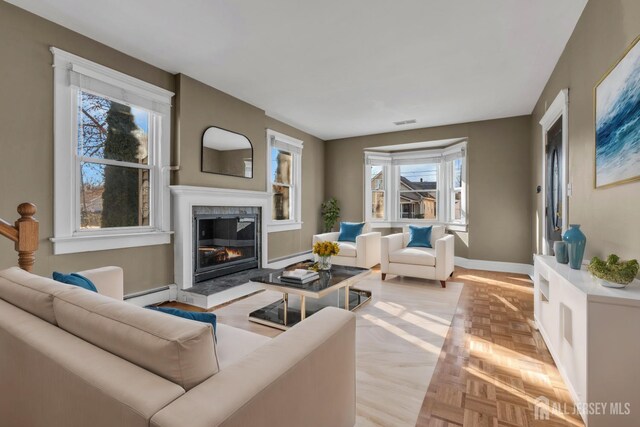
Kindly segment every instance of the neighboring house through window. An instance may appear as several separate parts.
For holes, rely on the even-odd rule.
[[[171,98],[173,93],[55,48],[51,48],[54,58],[55,173],[54,220],[54,253],[58,254],[170,243],[168,172]]]
[[[365,218],[372,223],[374,227],[398,227],[408,223],[431,222],[444,223],[453,226],[466,226],[466,140],[460,140],[445,148],[424,149],[409,151],[365,151]],[[394,146],[397,150],[401,150],[402,146]]]
[[[270,232],[300,229],[302,224],[301,219],[301,190],[302,186],[301,161],[303,142],[299,140],[269,129],[267,133],[267,147],[268,159],[267,166],[269,191],[271,195],[270,201],[271,205],[270,220],[268,226]]]

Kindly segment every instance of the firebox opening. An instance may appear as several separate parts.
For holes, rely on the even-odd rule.
[[[209,279],[244,270],[258,267],[259,263],[257,251],[257,214],[229,215],[209,214],[207,215],[196,215],[194,219],[196,234],[195,245],[196,243],[195,253],[196,259],[194,276],[196,283]]]

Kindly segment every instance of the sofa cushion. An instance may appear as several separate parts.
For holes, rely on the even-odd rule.
[[[218,372],[218,364],[214,342],[213,327],[209,324],[200,323],[167,315],[94,293],[75,288],[55,295],[53,306],[59,327],[99,347],[152,372],[188,390],[192,388]]]
[[[217,351],[220,370],[224,370],[225,368],[239,360],[259,347],[271,341],[272,339],[258,334],[222,324],[218,324],[217,332],[218,342],[216,347]]]
[[[54,325],[57,325],[53,304],[54,296],[56,294],[70,289],[70,285],[59,283],[53,280],[35,275],[27,272],[17,267],[13,267],[8,269],[0,271],[0,298],[23,310],[40,318]]]
[[[163,313],[170,315],[179,317],[195,321],[211,324],[214,330],[214,334],[215,336],[217,325],[217,318],[216,314],[209,312],[200,312],[183,310],[172,307],[149,306],[145,307],[145,308]]]
[[[348,257],[356,257],[357,255],[356,244],[352,242],[337,242],[340,248],[339,255],[338,253],[339,256]]]
[[[53,272],[52,277],[55,281],[62,283],[79,287],[94,292],[98,292],[95,286],[92,281],[85,277],[77,273],[65,274],[57,272]]]
[[[400,249],[394,251],[389,254],[389,261],[393,263],[397,263],[427,266],[435,266],[435,249],[431,248],[417,247],[408,247]]]

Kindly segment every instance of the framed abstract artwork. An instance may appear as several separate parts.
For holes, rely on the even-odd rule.
[[[619,61],[603,76],[594,89],[595,125],[595,187],[600,188],[640,180],[640,45],[638,37],[631,45]]]

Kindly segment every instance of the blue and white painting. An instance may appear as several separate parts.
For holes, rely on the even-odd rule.
[[[596,188],[624,182],[640,178],[640,43],[636,43],[626,55],[596,88]]]

